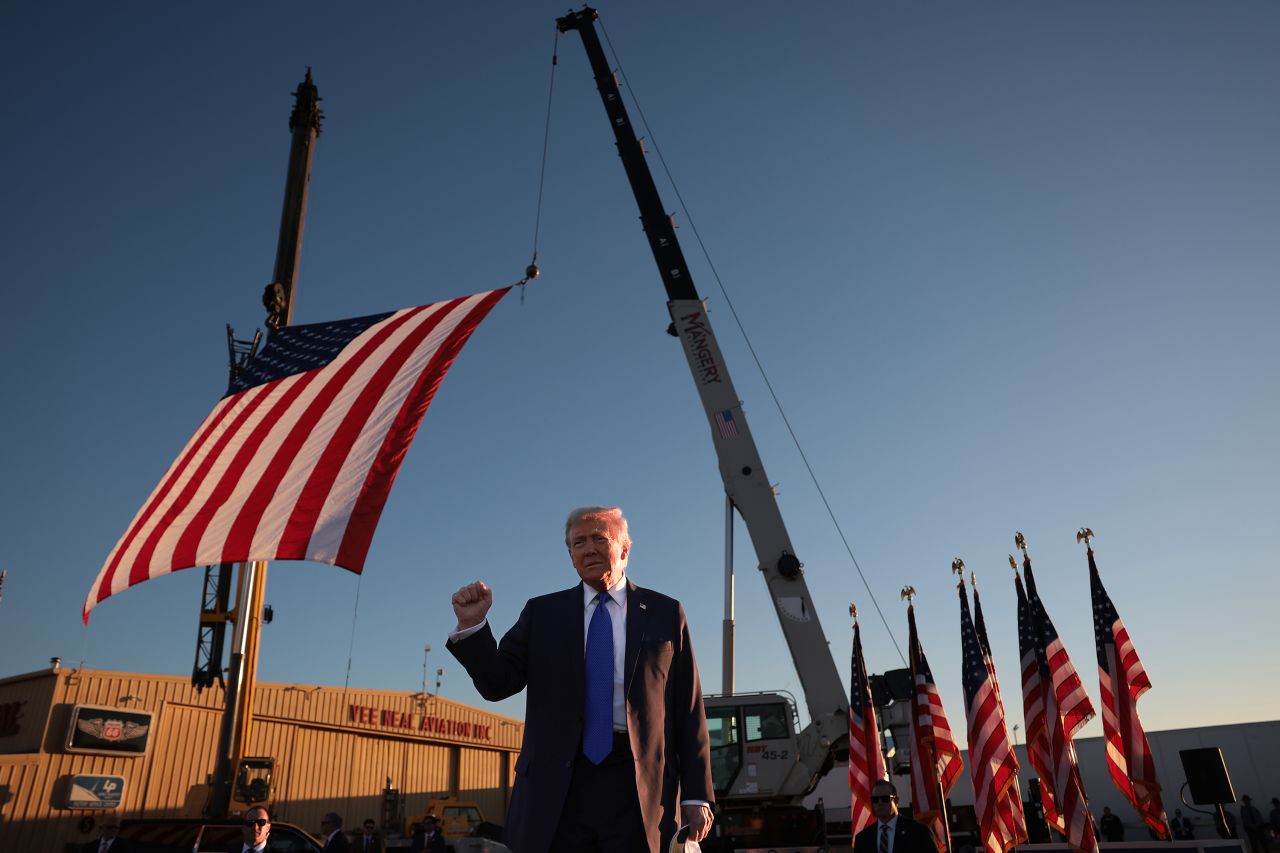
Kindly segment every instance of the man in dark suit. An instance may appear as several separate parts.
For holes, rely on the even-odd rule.
[[[100,827],[101,831],[99,840],[89,842],[81,848],[84,853],[128,853],[130,846],[126,840],[118,838],[120,826],[119,819],[109,813],[104,817]]]
[[[351,849],[349,839],[342,830],[342,818],[338,814],[331,812],[325,814],[321,821],[323,848],[324,853],[348,853]]]
[[[507,819],[505,840],[515,853],[659,853],[677,829],[677,788],[682,822],[691,826],[690,838],[701,841],[710,830],[713,794],[707,732],[698,674],[683,609],[676,600],[633,584],[624,577],[631,543],[625,520],[617,507],[587,507],[572,511],[566,524],[566,546],[582,582],[570,589],[533,598],[498,645],[486,620],[493,593],[480,581],[461,588],[452,598],[458,625],[447,646],[467,670],[481,695],[494,702],[526,689],[526,727]]]
[[[366,818],[362,826],[363,832],[353,843],[353,853],[383,853],[382,840],[376,831],[376,822],[371,818]]]
[[[231,849],[240,853],[264,853],[269,839],[271,828],[271,819],[267,809],[262,806],[253,806],[245,812],[242,821],[242,844]]]
[[[887,780],[877,780],[871,787],[870,796],[877,821],[857,834],[854,841],[854,853],[940,853],[931,833],[925,826],[898,813],[897,794],[895,786]]]
[[[439,822],[434,815],[428,814],[423,821],[424,836],[423,847],[424,853],[446,853],[447,846],[439,826]]]

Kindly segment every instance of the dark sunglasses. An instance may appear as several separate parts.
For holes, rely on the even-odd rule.
[[[895,795],[872,795],[869,800],[873,803],[887,803],[892,802],[897,799]]]
[[[243,825],[246,827],[253,827],[255,826],[260,828],[266,826],[270,821],[266,819],[248,819],[243,821]]]

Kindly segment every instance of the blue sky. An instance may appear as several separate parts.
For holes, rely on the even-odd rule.
[[[1100,570],[1156,685],[1141,705],[1149,729],[1274,718],[1280,681],[1275,655],[1277,520],[1280,219],[1280,8],[1271,3],[822,3],[706,2],[624,3],[601,9],[608,35],[713,261],[900,645],[907,631],[898,588],[913,583],[922,637],[955,729],[962,730],[957,606],[948,568],[956,555],[978,574],[999,671],[1009,683],[1017,671],[1014,595],[1006,559],[1015,529],[1028,535],[1043,597],[1096,702],[1087,572],[1076,528],[1093,527]],[[91,667],[185,674],[193,661],[201,571],[155,580],[104,602],[83,629],[79,608],[103,560],[164,470],[226,386],[224,323],[246,336],[263,323],[258,298],[272,271],[288,147],[289,96],[310,64],[324,102],[297,299],[298,323],[366,314],[501,286],[519,278],[531,252],[557,3],[183,4],[27,4],[6,10],[0,64],[6,86],[0,248],[7,311],[2,356],[0,567],[9,570],[0,609],[0,675],[40,669],[52,655]],[[327,684],[358,686],[418,690],[426,643],[449,698],[482,702],[443,648],[454,588],[480,578],[495,588],[494,622],[509,626],[525,599],[575,580],[560,537],[564,514],[576,504],[621,503],[632,522],[632,579],[684,600],[707,684],[718,687],[724,502],[707,427],[678,344],[667,336],[663,293],[578,39],[560,39],[539,250],[543,278],[493,311],[445,380],[391,495],[362,580],[327,565],[273,564],[260,678]],[[679,234],[718,333],[842,673],[848,669],[850,600],[863,608],[866,656],[873,672],[901,665],[748,353],[683,212]],[[738,536],[739,688],[801,691],[742,529]]]

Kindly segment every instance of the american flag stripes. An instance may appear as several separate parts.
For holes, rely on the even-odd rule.
[[[1023,668],[1024,714],[1027,731],[1027,746],[1032,765],[1040,777],[1041,796],[1047,821],[1065,837],[1069,846],[1078,853],[1098,853],[1096,833],[1080,778],[1074,747],[1052,686],[1048,637],[1053,629],[1045,630],[1036,615],[1044,609],[1036,608],[1024,590],[1021,577],[1014,577],[1018,601],[1019,641]]]
[[[997,815],[1004,834],[1015,837],[1022,841],[1027,840],[1025,815],[1017,773],[1015,771],[1008,789],[997,801]],[[1007,720],[1004,710],[1002,694],[998,683],[978,590],[974,580],[973,597],[974,610],[973,615],[976,635],[990,673],[992,685],[999,703],[1001,717]],[[1011,749],[1012,760],[1017,764],[1016,751]]]
[[[736,422],[731,409],[728,409],[714,413],[714,422],[718,432],[722,438],[738,438],[738,430]]]
[[[939,850],[945,853],[948,847],[945,813],[945,799],[964,767],[943,708],[938,690],[918,638],[913,605],[908,606],[910,662],[914,685],[914,697],[912,705],[911,767],[912,810],[914,819],[928,827]]]
[[[851,813],[852,831],[854,835],[874,822],[876,818],[870,802],[870,790],[873,783],[887,777],[874,704],[863,656],[859,625],[855,619],[851,668],[852,673],[850,690],[848,767],[851,798]]]
[[[1169,839],[1168,820],[1163,807],[1152,754],[1138,714],[1137,699],[1152,686],[1127,631],[1101,581],[1095,562],[1093,549],[1089,546],[1088,555],[1096,646],[1099,669],[1103,722],[1108,771],[1114,783],[1151,829],[1161,839]]]
[[[1040,787],[1046,822],[1062,831],[1063,827],[1050,781],[1054,775],[1047,758],[1051,754],[1048,746],[1045,699],[1047,678],[1042,678],[1037,651],[1037,633],[1034,617],[1020,578],[1015,576],[1015,583],[1018,599],[1018,620],[1025,731],[1028,756],[1036,773],[1044,782]]]
[[[968,729],[969,765],[975,796],[975,808],[979,825],[982,850],[988,853],[1003,853],[1027,838],[1016,785],[1019,768],[1006,724],[1003,706],[989,657],[985,654],[971,616],[963,582],[958,583],[961,617],[962,671]],[[1009,801],[1010,797],[1018,808],[1015,818]]]
[[[440,381],[475,328],[509,287],[439,303],[343,321],[286,327],[272,333],[268,345],[238,377],[184,448],[112,550],[87,596],[83,611],[86,624],[93,607],[111,595],[145,580],[197,565],[278,559],[323,561],[360,574],[382,510],[403,459]]]
[[[1062,715],[1068,736],[1072,737],[1091,719],[1095,716],[1095,712],[1081,680],[1037,592],[1029,555],[1024,550],[1023,567],[1027,594],[1046,652],[1055,698]]]

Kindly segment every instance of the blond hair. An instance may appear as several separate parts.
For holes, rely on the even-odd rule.
[[[619,506],[584,506],[572,510],[568,515],[565,526],[565,543],[569,545],[569,534],[572,527],[583,520],[599,518],[608,519],[618,532],[620,544],[629,546],[631,542],[627,521]]]

